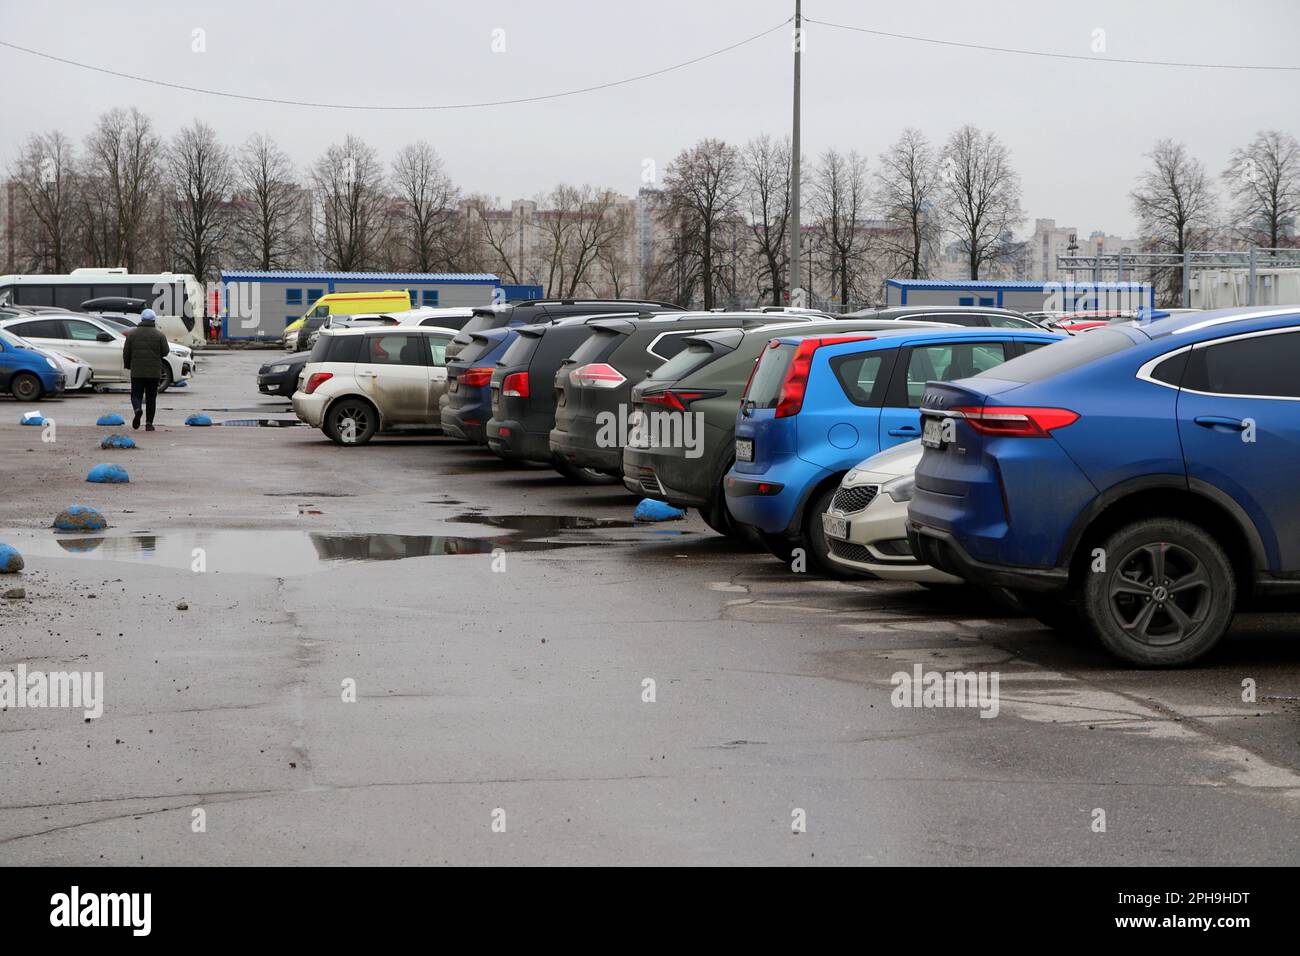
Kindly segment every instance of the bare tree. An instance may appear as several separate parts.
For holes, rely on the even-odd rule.
[[[393,184],[400,203],[398,217],[401,225],[400,238],[414,271],[426,273],[446,267],[448,249],[459,227],[456,211],[459,195],[436,151],[426,142],[422,140],[404,147],[398,154],[393,165]]]
[[[1215,204],[1212,187],[1204,165],[1189,155],[1183,144],[1169,139],[1161,139],[1149,155],[1153,166],[1141,176],[1137,189],[1130,193],[1134,211],[1147,242],[1155,249],[1181,255],[1204,243]],[[1182,292],[1182,270],[1167,270],[1164,281],[1171,300],[1180,301]]]
[[[812,177],[810,203],[815,222],[825,239],[824,250],[830,268],[831,286],[838,294],[841,306],[847,308],[852,294],[857,288],[867,245],[866,234],[861,225],[868,196],[865,160],[855,152],[845,155],[832,148],[822,155]]]
[[[22,149],[11,173],[23,205],[23,234],[20,239],[36,272],[66,273],[75,254],[76,232],[76,180],[74,146],[62,132],[56,130],[48,133],[32,135]]]
[[[384,192],[383,173],[375,151],[359,138],[349,135],[342,144],[333,144],[314,164],[311,175],[320,217],[313,230],[313,240],[329,267],[341,271],[360,271],[368,267],[378,256],[390,224],[389,198]]]
[[[702,289],[703,307],[708,310],[715,306],[715,289],[719,282],[718,264],[721,258],[719,225],[737,215],[739,198],[743,187],[739,151],[720,140],[703,139],[677,156],[666,170],[664,178],[665,215],[667,224],[678,231],[683,241],[680,252],[685,256],[683,263],[696,259],[696,267],[686,270],[697,277]]]
[[[461,229],[466,232],[466,225],[486,251],[489,268],[501,278],[512,284],[524,283],[525,265],[521,249],[525,226],[512,212],[506,216],[502,216],[493,211],[500,205],[497,200],[478,194],[466,202],[464,218],[467,222]]]
[[[86,207],[88,212],[102,220],[92,226],[103,237],[102,248],[97,249],[100,265],[123,265],[130,271],[137,271],[142,243],[142,231],[151,198],[156,195],[162,156],[161,140],[153,131],[151,120],[133,107],[128,111],[116,108],[102,114],[87,141],[87,190],[99,197]]]
[[[761,265],[757,275],[759,297],[770,297],[771,305],[782,306],[789,255],[788,232],[790,218],[791,150],[788,138],[778,141],[764,134],[746,143],[741,152],[741,165],[749,226]]]
[[[236,180],[238,219],[236,254],[242,263],[264,271],[285,268],[301,253],[300,235],[305,212],[302,192],[292,161],[269,137],[256,133],[244,143],[237,160]]]
[[[908,127],[893,145],[880,155],[880,167],[875,174],[876,193],[875,201],[888,228],[879,241],[887,261],[886,268],[891,277],[927,278],[938,251],[941,230],[936,210],[941,184],[938,164],[934,151],[923,133]]]
[[[234,177],[229,155],[212,128],[198,120],[193,125],[182,130],[177,134],[168,152],[168,164],[172,186],[177,194],[173,210],[173,236],[177,261],[185,272],[192,274],[201,281],[215,274],[225,248],[229,222],[229,203]]]
[[[1012,228],[1023,220],[1019,177],[1010,165],[1009,152],[994,133],[986,133],[969,124],[955,131],[950,137],[943,152],[942,169],[944,211],[968,260],[970,280],[978,279],[981,268],[1009,257],[1014,253],[1007,240]]]
[[[1233,214],[1236,230],[1245,240],[1254,245],[1276,248],[1281,244],[1288,223],[1292,224],[1300,210],[1300,144],[1292,135],[1276,130],[1259,131],[1247,147],[1234,150],[1227,168],[1223,174],[1234,203]]]

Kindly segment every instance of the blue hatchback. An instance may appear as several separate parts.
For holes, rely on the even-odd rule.
[[[741,403],[736,426],[736,462],[724,480],[728,508],[739,523],[753,527],[772,553],[787,561],[796,547],[804,547],[811,562],[830,574],[839,570],[830,559],[821,521],[844,474],[859,461],[893,445],[920,437],[919,409],[926,381],[971,376],[1026,352],[1062,340],[1061,335],[1025,329],[939,327],[818,337],[787,336],[773,339],[759,358]]]
[[[978,583],[1010,589],[1030,611],[1051,625],[1087,629],[1116,655],[1147,667],[1184,664],[1206,653],[1227,631],[1239,593],[1300,592],[1300,314],[1294,306],[1189,314],[1149,323],[1101,328],[966,380],[930,385],[923,401],[923,455],[909,512],[910,543],[922,560]]]
[[[15,399],[25,402],[61,392],[65,385],[63,373],[53,359],[33,347],[16,335],[0,330],[0,393],[11,393]]]

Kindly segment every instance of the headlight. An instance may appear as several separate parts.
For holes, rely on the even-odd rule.
[[[58,370],[60,366],[51,358],[45,355],[45,360],[51,369]]]
[[[912,473],[889,481],[882,486],[882,491],[896,502],[906,502],[913,499],[915,488],[915,478]]]
[[[283,373],[289,370],[290,366],[286,364],[281,364],[272,366],[268,369],[269,373]]]

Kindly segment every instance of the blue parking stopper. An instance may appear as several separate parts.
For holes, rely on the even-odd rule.
[[[187,380],[177,380],[172,383],[172,387],[177,388],[184,388],[188,386]]]
[[[120,426],[125,424],[123,417],[114,413],[110,413],[100,416],[97,422],[97,426]]]
[[[0,574],[13,574],[22,571],[25,566],[24,560],[19,552],[9,544],[0,543]]]
[[[118,435],[109,435],[102,439],[100,447],[103,449],[110,449],[114,448],[129,449],[136,448],[137,446],[134,440],[128,436]]]
[[[38,413],[25,413],[21,419],[20,424],[27,426],[44,426],[46,423],[46,419]]]
[[[129,477],[125,469],[115,464],[100,464],[93,467],[86,478],[87,482],[104,483],[129,483]]]
[[[196,413],[187,417],[184,425],[200,427],[212,426],[212,421],[210,417],[204,414]]]
[[[666,503],[653,499],[646,498],[641,500],[634,512],[634,520],[650,522],[680,520],[685,517],[685,511],[671,506]]]
[[[74,504],[58,514],[54,521],[54,528],[61,531],[90,531],[101,530],[107,527],[107,521],[100,512],[91,506]]]

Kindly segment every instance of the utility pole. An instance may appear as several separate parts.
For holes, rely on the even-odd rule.
[[[796,0],[794,40],[793,109],[790,201],[790,251],[788,267],[788,284],[792,306],[805,304],[794,300],[795,291],[801,287],[799,282],[801,247],[800,218],[800,88],[801,54],[803,45],[801,0]]]

